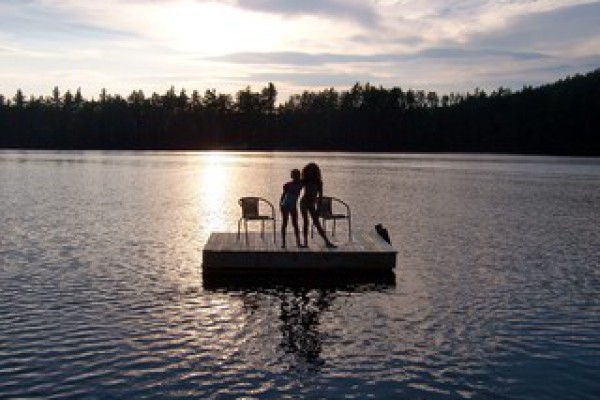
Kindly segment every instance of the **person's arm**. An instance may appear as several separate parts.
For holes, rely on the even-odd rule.
[[[286,190],[286,186],[284,183],[283,188],[283,190],[281,195],[279,203],[280,207],[283,205],[283,201],[285,196]]]

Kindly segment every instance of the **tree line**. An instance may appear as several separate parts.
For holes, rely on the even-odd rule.
[[[501,87],[490,93],[477,89],[472,93],[452,93],[441,95],[434,92],[357,83],[347,90],[338,91],[333,88],[292,95],[284,102],[277,104],[277,89],[271,82],[257,92],[248,87],[238,91],[234,96],[209,89],[204,92],[170,89],[164,94],[152,93],[149,97],[141,90],[134,90],[129,96],[111,95],[104,88],[96,99],[84,99],[80,89],[62,93],[57,86],[50,96],[27,96],[19,89],[12,98],[0,95],[0,148],[79,149],[233,149],[256,150],[317,150],[411,152],[471,152],[580,155],[600,155],[599,115],[600,105],[600,69],[585,74],[580,74],[538,87],[527,86],[516,92]]]

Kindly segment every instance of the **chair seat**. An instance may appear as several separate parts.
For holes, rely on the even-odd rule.
[[[273,217],[264,215],[261,215],[257,216],[247,217],[244,219],[251,220],[269,220],[273,219]]]
[[[348,218],[348,215],[342,214],[323,214],[319,217],[326,219],[344,219]]]

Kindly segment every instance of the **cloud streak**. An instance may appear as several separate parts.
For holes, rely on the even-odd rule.
[[[358,23],[367,27],[372,27],[376,26],[379,20],[379,16],[371,6],[369,1],[341,0],[237,0],[236,3],[240,8],[259,12],[280,14],[287,16],[319,16],[330,19],[347,19]]]
[[[3,10],[3,21],[0,31],[12,41],[45,42],[55,40],[73,42],[79,40],[110,40],[134,36],[134,32],[107,26],[102,19],[82,19],[82,15],[68,9],[56,7],[34,1],[27,1],[19,7],[13,5]]]
[[[357,54],[315,53],[288,52],[254,53],[249,52],[237,53],[205,59],[209,61],[224,62],[240,64],[302,66],[321,66],[330,64],[359,63],[395,63],[421,59],[479,59],[497,57],[519,60],[538,60],[550,58],[547,54],[532,52],[525,52],[491,49],[469,49],[454,47],[446,48],[431,48],[409,54],[373,54],[369,55]]]
[[[593,37],[600,38],[600,3],[591,3],[559,8],[554,10],[518,16],[514,18],[502,29],[498,29],[481,36],[473,38],[472,43],[476,45],[485,45],[500,48],[531,48],[551,50],[556,49],[559,45],[570,44],[574,42],[588,40]]]

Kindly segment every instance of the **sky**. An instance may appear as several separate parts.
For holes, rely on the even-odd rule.
[[[281,103],[292,94],[328,89],[348,90],[355,82],[439,92],[473,92],[476,87],[489,91],[501,86],[519,90],[524,85],[538,86],[578,73],[585,73],[600,67],[600,1],[558,0],[145,0],[0,0],[0,93],[11,98],[19,88],[27,95],[50,96],[55,85],[63,92],[80,88],[85,98],[97,98],[103,87],[113,94],[129,95],[133,90],[164,93],[172,86],[202,93],[209,88],[232,95],[248,86],[257,92],[271,82],[276,85]]]

